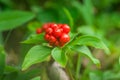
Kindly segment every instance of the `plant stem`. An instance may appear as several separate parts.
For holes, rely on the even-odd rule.
[[[12,30],[12,28],[8,33],[4,42],[4,44],[6,44],[11,34]]]
[[[65,69],[67,72],[69,76],[70,80],[74,80],[74,79],[70,70],[68,66],[68,64]]]
[[[82,58],[81,60],[81,56],[82,55],[78,54],[78,58],[77,62],[76,71],[75,80],[79,80],[80,72],[81,64]]]

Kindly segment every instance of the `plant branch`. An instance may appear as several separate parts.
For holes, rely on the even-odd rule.
[[[78,58],[77,62],[76,71],[75,80],[79,80],[80,73],[81,63],[82,59],[80,54],[78,54]]]

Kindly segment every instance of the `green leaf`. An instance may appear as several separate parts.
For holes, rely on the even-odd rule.
[[[103,74],[103,80],[120,80],[120,73],[118,69],[118,72],[115,72],[111,70],[112,71],[108,70],[110,71],[105,71]]]
[[[92,0],[85,0],[83,1],[84,3],[82,10],[82,14],[86,23],[89,25],[93,25],[94,18],[93,13],[93,5],[91,1]]]
[[[41,80],[40,77],[36,77],[32,79],[30,80]]]
[[[51,52],[51,48],[44,46],[39,45],[35,46],[30,49],[25,57],[24,61],[22,65],[22,70],[25,70],[31,66],[31,65],[42,62],[43,61],[49,56]]]
[[[5,53],[3,48],[0,44],[0,75],[2,75],[4,71],[5,65]]]
[[[44,38],[44,34],[41,34],[37,35],[33,35],[31,36],[26,40],[20,43],[30,44],[34,44],[41,43],[45,42]]]
[[[27,26],[29,31],[34,32],[35,32],[37,28],[41,28],[42,26],[42,24],[38,21],[33,21],[29,23],[28,26]]]
[[[0,32],[0,44],[3,44],[3,39],[2,32]]]
[[[80,33],[73,33],[71,32],[69,33],[70,37],[70,41],[66,43],[66,44],[62,47],[71,46],[71,44],[74,40],[79,34]]]
[[[65,53],[63,53],[61,48],[56,47],[56,49],[55,47],[52,51],[52,56],[55,60],[57,62],[63,67],[65,67],[67,62],[66,56]]]
[[[17,72],[19,70],[15,67],[6,65],[5,67],[4,74],[8,74],[13,72]]]
[[[10,0],[0,0],[0,2],[4,4],[6,6],[11,8],[11,6],[15,5],[12,3],[15,3]]]
[[[110,52],[106,45],[104,44],[102,40],[94,36],[91,36],[85,35],[83,36],[77,37],[76,40],[74,40],[72,44],[75,45],[81,45],[92,46],[96,48],[103,49],[104,49],[107,54],[110,54]]]
[[[83,18],[86,23],[86,24],[91,25],[93,25],[94,16],[93,15],[93,6],[91,0],[84,0],[82,5],[80,2],[76,1],[75,1],[71,4],[78,10],[79,14],[81,14]]]
[[[120,63],[120,55],[119,57],[119,65]]]
[[[73,29],[74,22],[72,17],[68,9],[67,8],[63,8],[63,10],[68,18],[69,19],[69,23],[71,28],[72,31]]]
[[[97,71],[95,72],[90,72],[89,75],[90,80],[95,80],[93,79],[98,80],[102,80],[102,79],[103,77],[102,78],[103,74],[104,73]],[[104,79],[103,80],[107,80],[108,79]]]
[[[91,26],[80,26],[77,31],[80,33],[87,35],[95,35],[96,34],[94,28]]]
[[[58,16],[59,16],[57,12],[55,11],[57,10],[52,9],[48,8],[50,9],[47,9],[39,11],[38,17],[37,17],[39,21],[43,23],[50,22],[58,22],[59,18]]]
[[[2,31],[12,29],[18,27],[27,22],[35,17],[35,15],[33,13],[21,11],[6,11],[8,12],[4,12],[0,13],[0,31]]]
[[[72,49],[80,53],[81,54],[82,54],[88,57],[93,63],[97,65],[97,67],[101,68],[100,67],[100,61],[94,57],[93,56],[91,52],[88,48],[89,47],[83,46],[77,46],[79,45],[72,47]]]

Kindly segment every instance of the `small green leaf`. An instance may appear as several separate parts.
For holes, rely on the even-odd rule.
[[[41,43],[45,42],[44,38],[44,34],[41,34],[37,35],[33,35],[31,36],[26,40],[21,43],[30,44],[34,44]]]
[[[95,80],[93,79],[98,80],[102,80],[102,78],[103,74],[104,73],[98,72],[90,72],[89,75],[90,80]],[[105,79],[103,79],[103,80],[107,80]]]
[[[4,71],[5,65],[5,53],[3,48],[0,44],[0,75],[2,75]]]
[[[97,65],[97,67],[101,68],[100,67],[100,61],[94,57],[93,56],[89,49],[85,46],[75,46],[73,47],[72,48],[72,49],[80,53],[81,54],[83,54],[89,58],[90,58],[90,59],[93,63]]]
[[[110,54],[110,52],[106,45],[102,42],[102,40],[94,36],[91,36],[86,35],[78,37],[77,37],[75,41],[74,40],[72,44],[75,45],[81,45],[92,46],[96,48],[104,49],[107,54]]]
[[[84,0],[83,3],[83,4],[77,1],[73,1],[72,5],[78,10],[79,14],[82,14],[82,16],[84,20],[86,23],[86,24],[91,25],[93,25],[94,16],[93,15],[93,6],[91,0]]]
[[[29,31],[34,32],[35,32],[37,28],[41,28],[42,26],[42,24],[38,21],[33,21],[27,24],[29,25],[27,26]]]
[[[93,25],[94,18],[93,11],[94,9],[92,8],[94,8],[91,0],[86,0],[82,1],[84,2],[84,7],[83,12],[84,18],[87,24],[89,25]]]
[[[63,8],[63,10],[68,18],[69,19],[69,23],[71,28],[72,31],[73,29],[74,22],[72,17],[68,9],[67,8]]]
[[[4,73],[7,74],[14,72],[17,72],[18,70],[18,69],[12,66],[10,66],[6,65],[5,68]]]
[[[120,73],[118,69],[118,72],[114,72],[109,70],[110,71],[105,71],[103,74],[103,80],[120,80]]]
[[[58,22],[59,18],[58,17],[58,12],[57,14],[56,10],[52,9],[49,8],[49,9],[39,11],[38,17],[37,17],[39,21],[43,23],[48,22]]]
[[[70,41],[63,46],[63,47],[70,46],[71,46],[71,44],[74,40],[79,34],[80,33],[70,33],[72,32],[69,33],[70,37]]]
[[[119,65],[120,63],[120,55],[119,57]]]
[[[78,32],[86,35],[95,35],[95,31],[93,27],[91,26],[81,26],[78,28]]]
[[[51,48],[44,46],[38,45],[36,46],[35,46],[30,49],[25,57],[25,59],[22,65],[22,70],[26,70],[28,68],[32,65],[43,61],[49,56],[51,52]]]
[[[63,53],[61,48],[56,47],[56,49],[55,47],[52,51],[52,56],[55,60],[57,62],[63,67],[65,67],[67,62],[66,56],[65,53]]]
[[[41,80],[39,76],[37,77],[36,77],[30,80]]]
[[[4,12],[0,13],[0,31],[2,31],[12,29],[20,26],[21,25],[34,18],[35,16],[33,13],[21,11],[6,11],[8,12]]]
[[[3,43],[3,39],[2,32],[0,32],[0,42],[1,46]]]

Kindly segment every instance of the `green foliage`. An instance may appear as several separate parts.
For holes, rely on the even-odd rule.
[[[63,67],[65,67],[67,62],[66,55],[66,53],[62,51],[62,49],[57,47],[53,49],[52,52],[52,56],[55,60],[57,62]]]
[[[71,29],[72,30],[73,30],[73,26],[74,24],[73,19],[68,9],[64,8],[63,9],[66,14],[66,15],[68,18]]]
[[[100,28],[104,30],[109,29],[110,29],[113,27],[118,27],[119,29],[120,25],[119,27],[120,23],[120,14],[116,12],[112,13],[103,13],[97,17],[97,23]],[[104,27],[105,26],[107,27]],[[111,28],[110,28],[110,27],[111,27]]]
[[[92,46],[96,48],[103,49],[108,53],[109,55],[108,51],[109,53],[109,50],[106,46],[102,41],[102,40],[94,36],[86,36],[88,35],[78,37],[75,35],[74,34],[73,39],[74,40],[70,41],[70,44],[65,46],[66,47],[63,47],[64,50],[65,48],[67,52],[67,48],[66,48],[67,46],[71,48],[69,49],[73,49],[73,50],[83,54],[90,58],[94,64],[95,64],[99,67],[100,67],[100,63],[99,60],[93,57],[89,49],[86,47],[87,46]],[[40,62],[49,55],[50,55],[51,51],[50,53],[50,50],[48,50],[46,55],[45,53],[43,57],[44,50],[47,50],[43,48],[43,51],[41,48],[45,46],[40,45],[42,46],[36,46],[31,49],[30,50],[26,56],[23,64],[23,70],[26,69],[33,64]],[[61,49],[63,48],[59,48],[57,47],[52,50],[52,54],[51,54],[53,58],[53,60],[54,58],[56,62],[57,61],[61,66],[65,67],[65,66],[67,62],[66,56],[66,52]],[[39,36],[41,35],[37,36],[36,35],[36,38],[27,40],[27,41],[22,42],[24,43],[28,43],[28,44],[32,43],[36,43],[37,40],[37,38],[38,36],[38,39],[39,37],[38,41],[41,41],[42,40],[39,40],[40,39],[41,39]],[[34,55],[36,54],[34,53],[40,53],[38,54]],[[41,36],[43,37],[42,33]],[[41,57],[36,56],[38,55]],[[38,44],[39,42],[37,42]],[[85,46],[83,45],[87,45]],[[46,48],[48,48],[47,46]]]
[[[26,70],[28,68],[32,65],[43,61],[50,55],[51,48],[43,46],[38,45],[36,46],[35,46],[30,49],[25,57],[25,59],[22,66],[22,70]]]
[[[89,73],[90,80],[95,80],[93,79],[99,80],[103,79],[104,80],[119,80],[120,78],[120,73],[118,72],[119,73],[114,73],[111,71],[107,71],[103,72],[99,71],[94,71]]]
[[[98,77],[98,76],[102,76],[103,75],[99,72],[97,72],[93,73],[95,72],[90,72],[89,74],[90,80],[95,80],[93,79],[100,80],[102,79],[102,77]],[[98,74],[95,74],[96,73]]]
[[[119,65],[120,63],[120,56],[119,58]]]
[[[95,34],[95,29],[93,27],[89,26],[81,26],[78,28],[78,32],[86,35],[95,35],[96,33]]]
[[[38,19],[40,21],[43,23],[48,22],[56,22],[60,19],[56,16],[58,16],[58,13],[53,9],[48,9],[46,10],[42,10],[39,12]]]
[[[90,59],[93,63],[97,65],[97,67],[101,68],[99,67],[102,67],[100,65],[100,61],[98,59],[94,58],[91,52],[88,47],[84,46],[75,46],[71,48],[76,51],[80,54],[82,54],[88,57],[89,59],[90,57]]]
[[[44,40],[44,34],[39,34],[41,35],[33,35],[31,36],[26,40],[21,43],[30,44],[34,44],[46,42]]]
[[[0,61],[0,80],[48,80],[49,76],[49,70],[51,67],[53,59],[64,68],[66,73],[71,80],[120,80],[120,23],[120,0],[19,0],[19,4],[17,0],[0,0],[0,46]],[[35,33],[36,28],[41,27],[43,23],[48,23],[46,22],[63,23],[67,24],[71,26],[71,31],[69,34],[71,38],[69,42],[62,47],[53,47],[49,45],[44,39],[44,33],[37,35]],[[86,62],[82,61],[84,56],[88,57],[94,64],[100,68],[100,69],[96,68],[92,66],[93,64],[86,64]],[[33,64],[41,63],[46,60],[50,56],[47,62],[40,64],[37,66]],[[32,65],[36,68],[27,69]],[[107,55],[103,54],[103,49]],[[6,30],[12,30],[9,32]],[[13,57],[17,56],[17,59]],[[21,69],[24,70],[26,71],[21,71]],[[21,42],[23,44],[18,44]],[[32,48],[29,50],[30,46]],[[22,68],[21,66],[22,63]]]
[[[30,12],[18,11],[8,11],[0,13],[0,26],[1,24],[0,31],[2,31],[12,29],[20,26],[28,21],[29,21],[35,17],[35,15],[34,14]]]
[[[94,36],[84,35],[85,36],[81,36],[77,38],[75,38],[77,39],[73,41],[72,45],[84,45],[91,46],[97,48],[104,49],[107,54],[109,54],[110,53],[108,48],[107,47],[102,41],[102,40]]]
[[[91,0],[84,0],[83,3],[84,1],[84,5],[78,2],[79,1],[75,1],[71,4],[78,10],[79,13],[83,15],[84,16],[82,16],[84,20],[86,23],[86,24],[91,25],[93,25],[93,19],[94,21],[93,12],[93,3],[92,5]]]
[[[40,77],[36,77],[32,79],[30,80],[41,80]]]
[[[0,77],[3,73],[5,68],[5,58],[6,60],[5,56],[6,58],[5,53],[3,47],[0,45]]]

